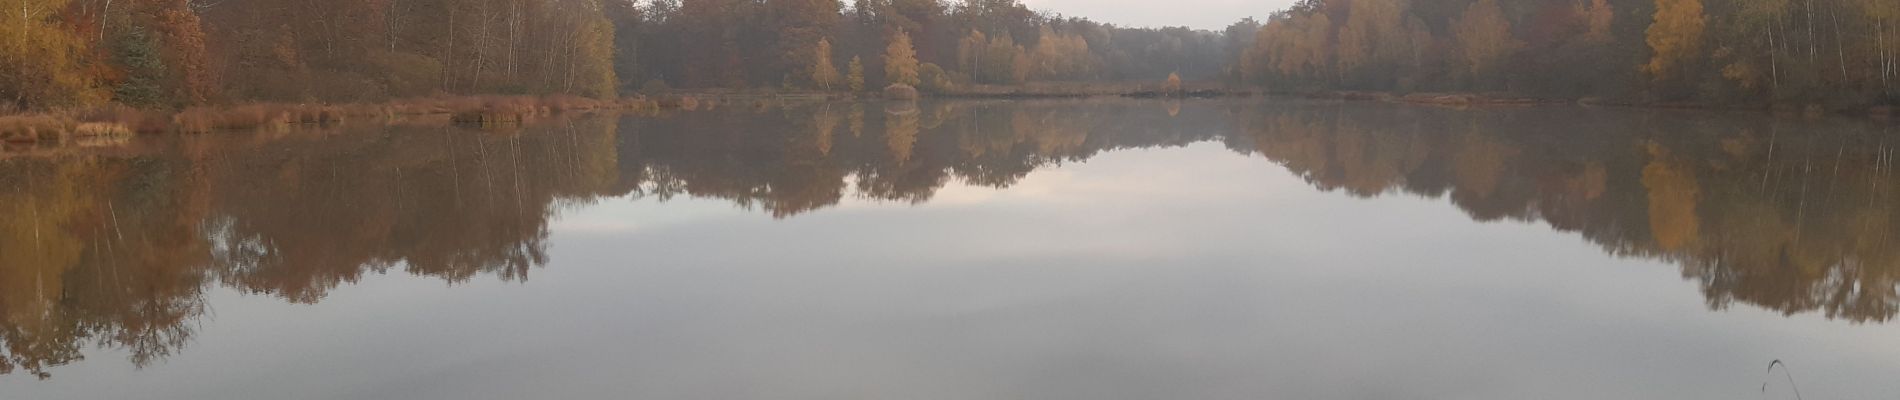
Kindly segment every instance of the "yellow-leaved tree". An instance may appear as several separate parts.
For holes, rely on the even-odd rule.
[[[906,33],[900,30],[893,34],[889,41],[884,57],[886,79],[889,83],[916,86],[920,81],[918,76],[919,64],[910,36]]]
[[[83,44],[59,25],[56,14],[66,7],[68,0],[18,0],[7,4],[7,12],[0,12],[0,102],[30,107],[72,105],[94,102],[102,99],[104,92],[94,89],[80,64],[80,59],[88,50],[81,48]]]
[[[833,65],[831,59],[832,48],[828,38],[821,38],[814,47],[811,70],[813,83],[817,88],[828,91],[836,87],[841,79],[837,70]]]
[[[863,65],[859,56],[853,56],[848,65],[848,74],[846,78],[846,84],[850,91],[855,92],[860,92],[864,90],[865,81]]]
[[[1397,57],[1405,42],[1402,20],[1404,2],[1387,0],[1383,1],[1356,1],[1349,3],[1349,17],[1339,29],[1336,55],[1338,72],[1342,76],[1349,75],[1359,68],[1383,63]]]
[[[1454,34],[1462,48],[1467,73],[1476,81],[1511,54],[1518,46],[1518,41],[1512,36],[1510,23],[1505,17],[1496,0],[1479,0],[1469,6],[1457,20],[1454,29]]]
[[[1643,66],[1643,70],[1660,79],[1668,78],[1696,58],[1701,47],[1705,25],[1702,5],[1700,0],[1657,0],[1653,21],[1646,32],[1646,41],[1652,51],[1652,56],[1648,63]]]

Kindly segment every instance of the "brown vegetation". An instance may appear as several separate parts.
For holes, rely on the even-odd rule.
[[[562,112],[583,112],[605,110],[641,111],[668,108],[693,109],[699,102],[690,96],[672,96],[662,102],[639,97],[605,100],[567,95],[544,96],[481,96],[413,98],[388,102],[339,105],[317,104],[259,103],[227,107],[198,106],[171,113],[141,110],[119,105],[111,105],[81,110],[0,116],[0,140],[11,142],[64,141],[76,137],[117,136],[139,133],[202,133],[235,130],[278,129],[300,124],[332,125],[351,120],[386,120],[420,116],[445,115],[451,122],[484,126],[519,122],[539,116]]]

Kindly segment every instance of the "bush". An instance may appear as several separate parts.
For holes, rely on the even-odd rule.
[[[1179,95],[1183,90],[1182,80],[1177,73],[1170,73],[1161,90],[1166,94],[1173,95]]]
[[[933,93],[941,93],[946,92],[952,89],[952,83],[950,75],[943,70],[940,66],[933,63],[925,63],[921,65],[919,73],[920,85],[919,89]]]

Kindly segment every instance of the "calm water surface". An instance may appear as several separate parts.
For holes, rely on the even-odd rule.
[[[1772,359],[1786,361],[1804,399],[1887,399],[1900,392],[1900,292],[1900,177],[1894,173],[1900,129],[1867,121],[1564,107],[1473,110],[1266,100],[741,104],[656,116],[559,116],[516,129],[477,130],[418,123],[158,138],[102,146],[11,150],[0,155],[0,393],[2,399],[841,399],[1676,399],[1795,398],[1782,371],[1764,374]]]

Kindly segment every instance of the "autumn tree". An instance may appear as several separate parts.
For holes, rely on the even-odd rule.
[[[1505,17],[1496,0],[1479,0],[1470,5],[1458,19],[1455,26],[1455,36],[1461,47],[1467,75],[1474,79],[1480,79],[1490,72],[1514,50],[1519,44],[1512,35],[1510,23]]]
[[[0,12],[0,101],[16,107],[28,108],[92,103],[101,100],[103,94],[94,88],[89,77],[82,72],[81,63],[87,50],[77,38],[67,32],[58,21],[57,15],[67,4],[67,0],[24,0],[7,4],[7,12]]]
[[[971,29],[968,34],[958,40],[956,54],[956,68],[965,74],[973,77],[980,76],[980,67],[989,42],[988,36],[979,30]]]
[[[846,78],[846,84],[850,91],[855,92],[863,92],[865,84],[864,69],[860,57],[854,55],[848,65],[848,72]]]
[[[813,61],[810,68],[812,83],[820,89],[829,91],[839,84],[840,78],[838,71],[832,64],[831,45],[830,40],[821,38],[813,48]]]
[[[1079,35],[1055,32],[1047,26],[1043,26],[1037,44],[1029,52],[1027,61],[1031,66],[1027,72],[1030,77],[1057,80],[1076,80],[1085,78],[1093,72],[1094,64],[1087,40]]]
[[[919,63],[916,57],[916,52],[912,44],[910,35],[900,30],[893,33],[886,48],[884,58],[886,79],[889,83],[916,86],[920,81],[918,77],[919,69]]]
[[[1516,45],[1516,38],[1511,37],[1511,21],[1505,20],[1505,10],[1497,8],[1497,0],[1478,0],[1465,9],[1464,15],[1459,15],[1455,29],[1455,37],[1465,56],[1465,72],[1475,78],[1486,72],[1492,72],[1493,66],[1509,56]]]
[[[1018,84],[1026,81],[1030,66],[1029,60],[1025,49],[1016,43],[1011,35],[1005,33],[991,36],[991,40],[982,56],[983,61],[980,69],[979,80],[986,81],[991,83]]]
[[[209,58],[206,48],[206,38],[198,16],[190,7],[189,0],[141,0],[137,5],[143,22],[151,25],[156,32],[166,64],[177,83],[171,86],[174,91],[172,99],[180,103],[191,104],[204,103],[214,95],[215,88],[210,75]]]
[[[766,9],[753,17],[761,20],[775,36],[777,53],[783,55],[775,69],[789,72],[812,66],[818,62],[811,46],[822,40],[829,44],[829,39],[825,36],[834,30],[841,19],[840,11],[843,5],[839,0],[773,0],[764,3]]]
[[[1388,76],[1393,72],[1386,68],[1376,68],[1391,65],[1391,61],[1397,58],[1407,38],[1402,22],[1404,0],[1375,0],[1371,1],[1354,1],[1348,4],[1349,17],[1339,29],[1338,37],[1337,66],[1339,75],[1343,81],[1358,71],[1368,71],[1367,75]]]
[[[1664,79],[1681,74],[1680,70],[1699,56],[1705,25],[1701,0],[1656,0],[1656,9],[1652,23],[1646,32],[1646,41],[1652,52],[1650,60],[1643,66],[1643,70],[1660,79]]]

